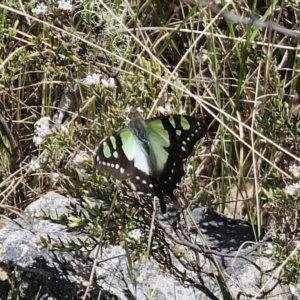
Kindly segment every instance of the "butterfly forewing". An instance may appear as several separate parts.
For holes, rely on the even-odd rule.
[[[162,189],[159,186],[157,178],[149,174],[149,167],[145,153],[138,140],[129,128],[125,128],[118,133],[108,138],[101,143],[94,158],[94,163],[97,170],[101,172],[106,173],[121,181],[129,179],[132,184],[133,190],[139,193],[152,196],[156,196],[160,199],[163,199]],[[165,212],[165,207],[161,209]]]
[[[100,144],[98,149],[94,158],[94,163],[97,170],[101,172],[110,174],[115,178],[119,180],[125,180],[129,178],[134,168],[134,160],[133,160],[134,153],[128,152],[128,157],[132,159],[128,159],[123,149],[123,142],[120,134],[124,134],[124,138],[126,137],[130,143],[135,140],[129,129],[125,129],[114,135],[108,138]]]

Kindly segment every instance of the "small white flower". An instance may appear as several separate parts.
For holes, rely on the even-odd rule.
[[[187,167],[187,173],[188,173],[193,170],[193,166],[190,164],[188,164]]]
[[[289,171],[292,175],[293,177],[298,178],[300,177],[300,166],[298,166],[295,164],[291,165],[293,166],[289,166]]]
[[[109,84],[107,80],[103,79],[101,79],[101,82],[104,87],[107,88],[109,87]]]
[[[109,78],[108,83],[108,88],[113,88],[117,86],[115,78],[111,78],[113,77]]]
[[[49,175],[50,179],[52,183],[56,183],[58,180],[60,176],[59,173],[53,172],[52,171]]]
[[[38,157],[34,157],[30,160],[29,165],[29,166],[33,172],[34,172],[39,169],[40,169],[40,164],[37,158]]]
[[[59,1],[58,2],[58,6],[59,4],[58,8],[66,11],[68,10],[71,11],[73,10],[73,4],[72,6],[71,1],[67,0],[61,0]]]
[[[46,117],[41,117],[40,120],[37,121],[34,126],[35,128],[35,135],[42,137],[46,137],[47,135],[51,134],[50,123],[51,120],[49,116],[44,116]]]
[[[32,10],[33,15],[37,16],[41,15],[45,15],[46,14],[48,9],[46,5],[44,3],[40,3],[42,4],[39,4],[34,8]]]
[[[160,105],[157,109],[160,113],[165,115],[173,113],[172,112],[172,106],[168,101],[166,104],[165,102],[165,107],[161,106]]]
[[[65,134],[69,134],[69,131],[67,127],[63,125],[59,125],[61,126],[59,127],[61,132]]]
[[[293,185],[289,185],[285,187],[285,193],[288,195],[294,195],[295,193],[295,187],[294,189]]]
[[[273,253],[274,252],[269,249],[268,249],[264,251],[264,254],[268,255],[272,255]]]
[[[33,139],[33,143],[37,146],[41,145],[43,142],[44,140],[45,139],[39,136],[34,136]]]
[[[95,73],[91,75],[87,75],[87,76],[83,81],[84,84],[89,85],[93,85],[100,84],[100,80],[102,76],[101,74],[97,74]],[[101,81],[102,83],[102,80]]]
[[[88,155],[85,151],[79,151],[75,156],[73,159],[73,164],[78,167],[80,167],[86,162],[90,160],[90,159]]]
[[[33,141],[36,146],[41,145],[45,138],[45,137],[49,135],[52,131],[50,127],[50,122],[51,120],[49,116],[44,116],[46,117],[41,117],[34,125],[34,132],[35,134],[33,138]]]
[[[267,246],[267,250],[264,251],[264,253],[268,255],[272,255],[274,251],[274,248],[272,244],[270,243],[268,243]]]
[[[83,180],[83,179],[88,177],[88,175],[85,169],[81,168],[76,168],[76,170],[78,174],[79,179],[82,180]]]
[[[287,195],[291,195],[292,196],[299,192],[300,188],[300,183],[294,183],[291,185],[289,185],[285,187],[285,192]]]
[[[140,229],[135,229],[131,231],[128,233],[128,235],[129,237],[135,240],[140,240],[142,236],[142,233]]]
[[[94,81],[93,80],[92,76],[91,75],[87,75],[85,79],[83,79],[83,84],[90,85],[92,85]]]
[[[115,78],[112,78],[112,77],[108,79],[108,81],[104,79],[101,79],[101,81],[102,85],[106,88],[111,89],[117,86]]]
[[[201,49],[199,53],[199,59],[201,62],[205,62],[209,59],[208,52],[206,49]]]

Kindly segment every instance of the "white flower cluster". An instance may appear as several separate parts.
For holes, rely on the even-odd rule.
[[[33,141],[36,146],[41,145],[44,140],[52,131],[50,127],[50,122],[51,120],[49,116],[43,116],[45,117],[41,117],[34,125],[35,131],[34,129],[34,134]]]
[[[73,164],[77,167],[83,167],[86,162],[90,161],[90,158],[88,154],[84,151],[79,151],[75,156],[73,159]]]
[[[40,3],[42,4],[39,4],[34,8],[32,10],[33,15],[37,16],[41,15],[45,15],[47,12],[48,8],[44,3]]]
[[[58,182],[59,177],[60,177],[59,173],[55,172],[51,172],[49,175],[50,180],[53,184],[57,182]]]
[[[79,151],[75,156],[72,161],[75,166],[79,179],[81,180],[87,177],[88,175],[85,168],[85,163],[90,161],[91,160],[89,155],[84,151]]]
[[[169,102],[167,102],[164,107],[162,106],[158,106],[157,110],[162,114],[167,115],[171,114],[173,109],[172,106],[173,105]]]
[[[72,6],[71,1],[65,0],[62,0],[58,1],[59,6],[58,7],[58,8],[66,11],[70,11],[70,13],[73,9],[73,4]]]
[[[87,76],[83,81],[84,84],[89,85],[93,85],[100,84],[100,79],[101,81],[102,75],[100,74],[95,74],[95,73],[91,75],[87,75]]]
[[[67,179],[67,176],[63,175],[65,174],[54,172],[50,172],[48,176],[52,184],[55,185],[59,180],[60,178],[60,180]]]
[[[34,157],[30,160],[29,165],[30,169],[34,172],[39,169],[40,169],[40,163],[37,157]]]
[[[287,195],[291,195],[292,196],[296,194],[300,191],[300,183],[294,183],[285,187],[285,192]]]
[[[105,88],[113,88],[117,86],[117,84],[115,78],[110,77],[108,81],[107,81],[104,79],[103,78],[101,82]]]
[[[294,165],[289,166],[289,171],[294,178],[300,178],[300,166],[297,166],[296,164],[292,164]]]
[[[288,195],[293,196],[300,193],[300,182],[298,182],[286,186],[285,189],[285,194]],[[289,172],[294,178],[299,179],[300,177],[300,166],[295,165],[297,164],[292,164],[294,165],[289,166]]]
[[[91,75],[87,75],[87,76],[82,82],[87,85],[96,85],[101,83],[105,88],[113,88],[117,86],[115,78],[109,78],[108,81],[104,79],[103,79],[101,74],[97,74],[95,73]]]
[[[133,239],[138,241],[139,240],[141,239],[142,235],[142,231],[139,229],[135,229],[131,231],[128,233],[128,236]]]
[[[53,131],[52,126],[53,123],[50,117],[48,116],[43,116],[45,117],[41,117],[34,125],[34,134],[33,141],[36,146],[38,146],[42,144],[46,137],[50,135]],[[69,133],[69,131],[67,127],[63,125],[56,125],[55,129],[56,128],[59,129],[61,133],[65,134],[65,135]]]
[[[274,248],[272,244],[270,243],[268,243],[267,245],[267,249],[263,252],[267,255],[272,255],[274,252]]]
[[[38,3],[36,7],[32,9],[32,12],[34,16],[44,15],[48,12],[48,8],[44,3],[40,3],[39,5]],[[73,11],[74,8],[70,0],[60,0],[56,2],[58,3],[58,9],[60,9],[66,11]]]

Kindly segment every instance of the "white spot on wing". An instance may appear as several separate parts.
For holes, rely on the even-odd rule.
[[[120,168],[120,173],[123,174],[124,174],[125,171],[124,168]]]
[[[139,180],[140,180],[140,176],[136,176],[136,179]]]
[[[116,164],[115,167],[117,169],[119,169],[120,165],[119,167],[119,164]]]
[[[153,188],[153,184],[149,184],[149,187],[152,188]]]
[[[186,148],[182,146],[181,149],[182,151],[186,151]]]
[[[102,165],[105,166],[106,166],[106,164],[103,160]]]
[[[146,180],[142,180],[143,185],[144,184],[147,184],[147,181]]]

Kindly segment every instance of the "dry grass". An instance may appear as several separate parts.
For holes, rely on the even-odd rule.
[[[294,30],[299,21],[299,9],[295,0],[270,5],[261,0],[254,9],[245,1],[228,2],[222,10],[215,6],[190,6],[178,1],[147,1],[139,6],[137,2],[115,1],[111,5],[92,0],[74,2],[74,10],[70,12],[59,10],[50,0],[48,13],[38,18],[32,17],[31,10],[37,3],[27,2],[22,9],[16,1],[0,6],[2,24],[0,28],[1,45],[0,60],[1,157],[0,162],[0,213],[13,218],[31,202],[47,191],[55,190],[68,195],[96,196],[108,211],[114,188],[113,183],[104,176],[96,175],[91,162],[93,151],[102,139],[124,126],[124,109],[131,105],[143,107],[149,116],[157,115],[157,108],[171,104],[173,113],[184,112],[202,117],[209,125],[207,140],[189,161],[194,167],[194,173],[183,181],[190,202],[202,204],[234,218],[244,218],[256,224],[269,228],[291,243],[299,240],[299,192],[291,197],[284,192],[285,186],[300,180],[289,173],[289,166],[299,163],[298,95],[299,91],[299,49],[296,32],[284,31],[277,33],[270,25],[262,29],[240,23],[234,24],[231,16],[252,16],[263,21],[267,19],[289,30]],[[42,116],[47,115],[58,118],[58,110],[69,133],[62,132],[60,126],[53,124],[51,133],[43,144],[37,147],[33,142],[34,124]],[[101,73],[104,79],[115,78],[118,87],[110,89],[100,84],[88,87],[81,82],[87,74]],[[85,151],[88,157],[80,169],[73,160],[78,151]],[[34,155],[38,158],[41,168],[33,172],[28,163]],[[123,204],[121,200],[116,206],[116,217],[122,215]],[[59,179],[54,182],[48,176],[55,171]],[[129,205],[128,217],[135,209]]]

